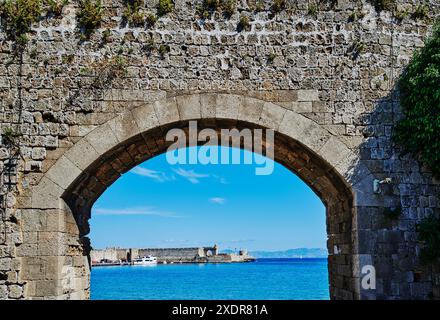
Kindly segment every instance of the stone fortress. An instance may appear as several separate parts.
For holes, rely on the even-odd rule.
[[[129,263],[135,258],[147,256],[153,256],[157,258],[157,262],[162,264],[173,263],[221,263],[244,262],[254,261],[255,259],[247,254],[247,250],[241,250],[237,253],[219,253],[217,245],[210,247],[176,248],[151,248],[137,249],[131,248],[127,249],[119,248],[109,248],[98,250],[91,250],[90,254],[92,267],[94,265],[99,265],[103,260],[109,263],[114,263],[125,262]]]
[[[164,138],[170,128],[188,128],[188,120],[197,120],[200,129],[245,128],[271,128],[275,133],[275,154],[275,159],[297,175],[316,192],[326,206],[329,289],[331,299],[423,299],[440,298],[440,264],[422,265],[418,259],[421,247],[416,228],[421,219],[440,212],[440,182],[410,154],[403,157],[391,140],[393,126],[402,115],[396,83],[414,53],[431,33],[433,21],[440,15],[439,0],[426,0],[424,15],[414,15],[422,2],[414,0],[387,1],[392,7],[382,8],[374,0],[344,1],[287,0],[283,8],[276,8],[273,1],[236,1],[237,7],[228,18],[217,10],[206,16],[198,10],[204,1],[175,0],[172,12],[161,15],[153,25],[135,26],[123,25],[124,1],[103,0],[103,19],[87,40],[79,36],[79,1],[74,0],[64,7],[60,16],[41,19],[32,25],[26,46],[17,56],[17,44],[8,38],[2,19],[0,33],[0,128],[3,136],[0,145],[0,299],[88,299],[90,295],[90,262],[89,220],[93,204],[106,189],[123,174],[140,163],[166,151],[169,144]],[[366,289],[361,286],[363,266],[375,266],[376,289]],[[145,0],[145,9],[156,15],[157,0]],[[397,218],[385,219],[391,209],[402,213]]]

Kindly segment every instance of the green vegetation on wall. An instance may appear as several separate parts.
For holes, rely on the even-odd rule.
[[[285,10],[287,5],[285,0],[274,0],[272,5],[270,9],[273,14],[276,14],[282,11],[283,10]]]
[[[315,18],[318,12],[318,8],[316,4],[309,4],[307,14],[310,16],[315,16]]]
[[[412,17],[415,19],[424,19],[428,17],[428,15],[429,9],[427,5],[423,4],[418,4],[414,12],[412,13]]]
[[[117,55],[110,58],[104,58],[94,63],[89,71],[94,73],[95,78],[92,86],[98,89],[107,88],[111,82],[117,78],[123,77],[126,73],[126,65],[127,63],[125,58],[119,55]]]
[[[37,22],[43,18],[62,18],[63,10],[71,1],[67,0],[4,0],[0,4],[0,15],[2,19],[3,28],[6,32],[9,38],[19,44],[25,44],[32,24]],[[144,0],[124,0],[125,8],[122,17],[130,26],[154,26],[158,18],[174,11],[175,7],[174,0],[159,0],[155,8],[157,12],[153,13],[146,10]],[[95,30],[100,27],[103,18],[104,10],[101,0],[74,0],[73,2],[78,3],[77,17],[80,39],[87,40]],[[378,12],[383,11],[391,11],[398,22],[408,17],[417,20],[429,20],[429,5],[425,2],[412,6],[411,10],[404,8],[398,8],[395,0],[368,0]],[[238,0],[203,0],[197,8],[197,15],[204,19],[211,17],[215,13],[221,13],[227,20],[238,11],[242,15],[246,9],[238,8]],[[250,1],[248,11],[256,13],[267,10],[271,19],[283,11],[292,12],[292,5],[287,0],[274,0],[267,3],[261,0]],[[334,0],[327,1],[308,1],[306,15],[316,17],[319,11],[323,8],[322,4],[329,3],[334,5]],[[355,10],[349,15],[348,22],[354,22],[364,17],[365,13],[359,10]],[[236,28],[240,31],[244,28]]]
[[[169,53],[170,51],[170,46],[168,45],[163,45],[163,44],[159,46],[158,51],[161,58],[163,59],[165,55]]]
[[[225,18],[229,18],[236,12],[237,0],[203,0],[201,7],[197,9],[199,16],[204,18],[208,18],[216,12],[222,13]]]
[[[226,0],[222,2],[223,15],[227,18],[229,18],[235,13],[236,9],[236,0]]]
[[[63,8],[67,5],[69,4],[69,0],[46,0],[47,6],[48,6],[47,11],[48,15],[51,15],[56,17],[60,17],[62,14]]]
[[[24,45],[27,41],[27,34],[30,30],[32,24],[38,21],[41,15],[41,9],[42,5],[41,0],[7,0],[0,4],[0,14],[2,18],[5,30],[9,38],[19,44]]]
[[[174,1],[172,0],[159,0],[158,6],[157,8],[157,12],[159,16],[162,16],[168,13],[171,13],[174,9]]]
[[[1,138],[2,145],[7,146],[12,146],[16,144],[16,140],[18,136],[19,138],[19,134],[15,132],[12,128],[5,128],[3,131],[2,136],[1,134],[2,140]]]
[[[393,10],[396,1],[394,0],[370,0],[371,4],[374,6],[377,11],[385,11],[383,10],[389,11]]]
[[[130,25],[139,26],[145,23],[145,19],[144,15],[141,9],[143,5],[143,1],[141,0],[128,0],[126,1],[125,2],[125,7],[123,15],[123,19],[125,19]]]
[[[394,140],[403,147],[403,154],[411,153],[419,157],[421,161],[430,167],[436,177],[440,177],[440,67],[440,20],[433,28],[433,34],[431,38],[427,39],[424,48],[416,52],[412,60],[399,81],[399,86],[401,93],[401,103],[405,117],[397,123],[394,132]]]
[[[422,264],[428,264],[433,262],[440,258],[440,219],[433,216],[429,216],[421,221],[417,226],[417,230],[419,235],[419,240],[423,241],[424,245],[420,253],[420,260]]]
[[[78,25],[80,29],[81,37],[83,40],[90,37],[94,30],[100,26],[102,20],[103,12],[103,8],[100,0],[80,0],[79,5],[79,9],[77,15]]]
[[[241,15],[237,26],[237,30],[238,32],[245,31],[249,31],[251,27],[250,25],[250,21],[249,17],[245,15]]]

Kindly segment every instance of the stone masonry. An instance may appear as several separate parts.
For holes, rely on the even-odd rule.
[[[238,262],[242,262],[247,261],[243,258],[252,258],[243,252],[239,254],[219,254],[217,245],[210,247],[198,247],[176,248],[131,248],[127,249],[121,248],[117,248],[95,249],[91,250],[90,255],[92,265],[99,264],[103,259],[115,262],[121,261],[130,262],[134,259],[139,257],[152,256],[156,257],[158,263],[185,263],[224,262],[232,262],[234,258]]]
[[[178,260],[183,258],[186,259],[192,259],[198,256],[202,257],[206,256],[205,252],[215,249],[212,247],[194,247],[192,248],[147,248],[137,249],[131,248],[129,249],[117,248],[95,249],[91,250],[90,257],[91,255],[91,261],[99,262],[100,260],[105,259],[113,261],[122,260],[128,260],[136,258],[151,255],[160,258],[164,259],[165,258]],[[130,252],[135,254],[129,259],[127,258],[130,256]]]
[[[396,82],[415,50],[421,47],[440,11],[439,0],[426,0],[427,17],[416,17],[410,14],[399,20],[390,12],[414,12],[421,1],[395,0],[393,10],[378,11],[369,1],[324,0],[314,2],[303,0],[287,0],[287,9],[274,14],[271,1],[262,1],[263,6],[256,6],[254,1],[237,1],[237,10],[228,18],[217,12],[207,18],[200,17],[198,8],[203,1],[176,1],[174,10],[158,19],[154,26],[133,27],[122,24],[124,1],[104,0],[104,20],[88,41],[79,40],[76,17],[78,1],[70,1],[60,17],[44,18],[34,25],[22,57],[14,54],[14,45],[0,29],[0,127],[2,134],[8,127],[18,134],[13,145],[7,143],[3,134],[0,149],[0,299],[88,299],[90,294],[89,227],[90,209],[99,196],[122,174],[138,164],[165,151],[169,143],[165,141],[166,130],[177,127],[187,129],[189,120],[199,120],[199,129],[246,128],[272,128],[275,133],[274,157],[306,182],[326,204],[329,261],[330,293],[332,299],[417,299],[440,298],[440,270],[438,265],[422,266],[418,260],[421,244],[417,238],[416,223],[430,214],[440,214],[440,185],[426,168],[409,155],[401,157],[391,138],[393,124],[402,116]],[[360,286],[362,266],[373,265],[376,271],[376,290],[366,290]],[[380,185],[380,193],[373,192],[373,180],[391,178],[391,183]],[[236,30],[242,14],[250,18],[249,27]],[[387,210],[402,210],[398,219],[385,219]],[[145,0],[146,11],[155,13],[156,0]]]

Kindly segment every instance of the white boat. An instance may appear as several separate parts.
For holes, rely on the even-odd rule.
[[[157,264],[157,258],[152,256],[147,256],[143,257],[140,257],[133,260],[133,265],[153,265]]]

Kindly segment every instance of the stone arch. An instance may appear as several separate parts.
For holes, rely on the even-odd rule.
[[[269,128],[275,131],[275,159],[296,174],[316,192],[326,206],[329,259],[330,293],[332,298],[360,298],[360,290],[357,285],[359,259],[357,249],[356,215],[353,182],[369,176],[366,168],[359,169],[357,163],[358,155],[351,150],[339,139],[321,126],[304,116],[273,103],[237,94],[206,93],[177,96],[132,108],[101,125],[85,136],[60,157],[46,173],[32,192],[30,209],[56,213],[56,221],[51,227],[47,241],[53,244],[53,251],[47,255],[54,257],[56,279],[52,279],[50,289],[37,289],[28,296],[48,296],[70,298],[87,298],[89,275],[87,258],[89,249],[87,234],[91,207],[96,200],[119,176],[138,164],[165,151],[170,143],[163,138],[170,128],[187,128],[189,120],[199,120],[199,128]],[[31,265],[24,262],[24,279],[32,283]]]

